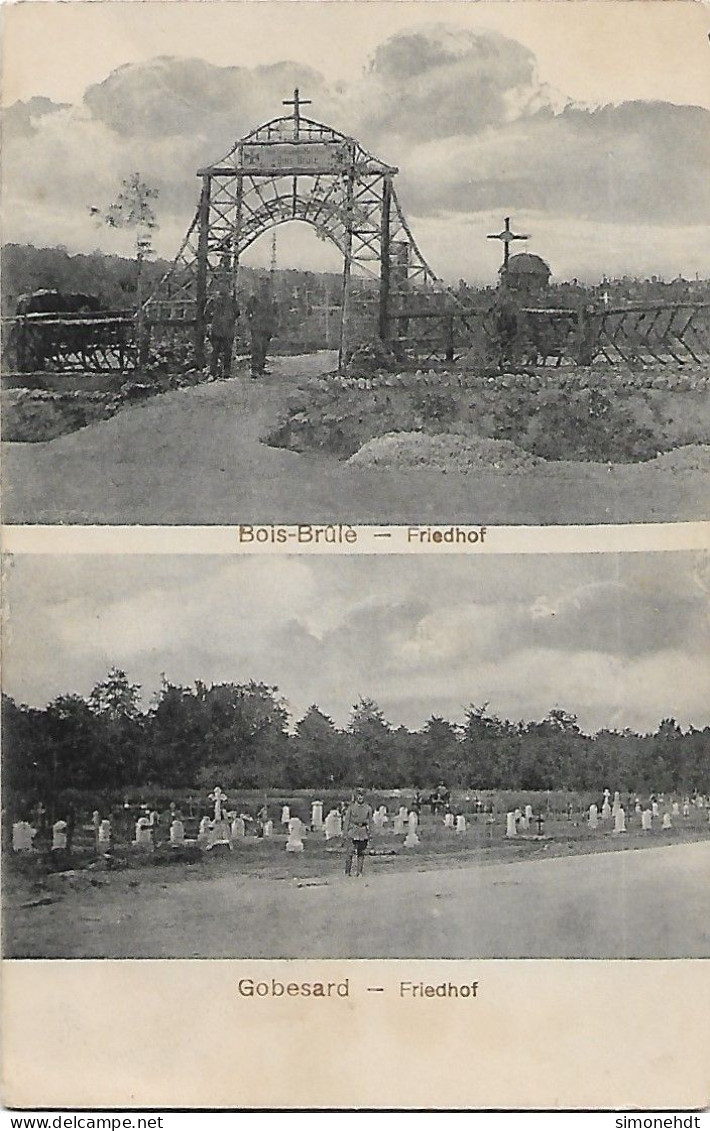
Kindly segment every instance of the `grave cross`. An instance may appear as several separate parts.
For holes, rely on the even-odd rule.
[[[542,836],[542,827],[544,823],[544,817],[540,814],[535,819],[538,829],[538,836]]]
[[[215,802],[214,820],[219,822],[222,818],[222,803],[227,800],[227,796],[218,785],[209,796],[209,799]]]
[[[290,100],[282,100],[284,106],[293,106],[294,136],[297,140],[300,135],[300,127],[301,117],[300,112],[301,106],[311,105],[311,100],[305,99],[301,99],[298,86],[294,90],[294,97]]]
[[[504,253],[503,266],[506,267],[509,261],[510,249],[510,243],[514,241],[527,240],[530,236],[521,234],[515,234],[510,227],[510,217],[504,218],[504,228],[501,232],[494,234],[489,234],[486,238],[501,240],[504,245]]]

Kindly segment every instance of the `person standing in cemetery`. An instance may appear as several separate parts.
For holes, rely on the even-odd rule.
[[[345,875],[351,876],[353,859],[356,856],[356,877],[362,876],[365,854],[372,831],[373,809],[365,800],[365,794],[363,788],[357,788],[355,798],[347,807],[343,822],[343,836],[346,842]]]
[[[215,297],[208,302],[207,315],[210,325],[210,340],[211,346],[210,373],[211,377],[223,376],[230,377],[233,346],[237,322],[240,312],[238,303],[223,284]]]
[[[252,294],[247,305],[247,316],[251,345],[251,376],[255,379],[264,375],[270,342],[276,329],[277,319],[277,309],[271,285],[267,278],[261,282],[259,289]]]

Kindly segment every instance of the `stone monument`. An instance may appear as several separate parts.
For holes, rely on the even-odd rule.
[[[288,839],[286,845],[286,852],[299,853],[304,851],[304,846],[302,838],[303,830],[303,823],[297,816],[289,819],[288,832]]]
[[[67,822],[59,819],[52,827],[52,850],[66,850],[67,846]]]
[[[418,822],[418,815],[413,811],[408,814],[408,831],[404,843],[404,847],[416,847],[420,842],[417,832]]]

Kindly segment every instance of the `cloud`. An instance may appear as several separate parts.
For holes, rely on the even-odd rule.
[[[105,124],[121,136],[151,138],[199,136],[218,140],[225,147],[262,121],[278,115],[284,93],[300,85],[315,97],[323,92],[326,80],[313,68],[289,61],[252,68],[215,66],[199,59],[181,59],[162,57],[138,64],[129,64],[114,71],[102,82],[86,89],[83,101],[94,119]]]
[[[513,212],[557,273],[587,277],[620,270],[689,274],[710,269],[710,187],[706,156],[710,148],[710,112],[702,108],[647,101],[595,107],[577,105],[538,80],[535,57],[527,47],[498,33],[437,24],[395,34],[376,48],[367,67],[354,82],[330,84],[316,69],[288,59],[257,67],[219,67],[203,60],[162,57],[123,66],[86,90],[81,106],[66,108],[37,97],[9,108],[4,161],[6,240],[66,244],[74,250],[90,250],[99,242],[109,250],[121,250],[108,232],[99,235],[88,219],[86,204],[106,205],[115,196],[120,180],[136,169],[160,190],[158,248],[161,254],[174,254],[197,205],[196,168],[218,159],[248,130],[282,112],[282,100],[297,84],[313,101],[313,116],[359,138],[373,153],[400,168],[397,192],[425,252],[443,277],[495,278],[498,248],[484,245],[490,219]],[[307,245],[293,245],[294,262],[308,259]],[[466,251],[462,234],[471,229],[476,250]]]
[[[474,135],[542,105],[552,106],[552,94],[537,80],[535,58],[532,52],[521,44],[498,33],[480,32],[444,25],[435,25],[414,31],[398,33],[378,47],[361,81],[354,89],[359,110],[359,127],[368,136],[383,138],[390,134],[412,141],[427,142],[433,138]]]
[[[15,102],[3,112],[3,130],[6,140],[15,137],[32,137],[37,131],[37,125],[40,119],[47,115],[55,113],[68,107],[66,103],[56,103],[46,97],[39,96],[23,101]]]
[[[697,582],[698,563],[691,554],[623,555],[422,558],[416,555],[344,558],[312,557],[138,557],[16,558],[8,578],[9,623],[4,670],[5,689],[16,698],[39,705],[70,689],[84,694],[116,663],[144,687],[144,703],[159,688],[161,672],[180,683],[257,679],[279,687],[297,718],[314,702],[343,725],[359,694],[377,699],[393,723],[419,727],[432,712],[460,719],[467,704],[489,701],[491,710],[514,719],[543,717],[553,705],[576,713],[586,728],[635,726],[651,730],[667,713],[698,726],[710,724],[706,690],[710,683],[709,596]]]

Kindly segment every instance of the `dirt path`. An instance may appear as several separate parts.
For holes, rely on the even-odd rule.
[[[495,473],[468,475],[426,470],[396,473],[350,468],[329,456],[303,455],[269,447],[259,440],[280,417],[289,394],[304,375],[332,368],[332,354],[275,359],[273,375],[258,383],[241,377],[168,393],[123,410],[114,417],[43,444],[4,444],[5,521],[10,523],[229,524],[240,522],[283,522],[422,523],[550,524],[690,520],[710,517],[710,475],[698,471],[671,472],[643,465],[605,465],[562,463],[514,475]]]
[[[144,886],[97,887],[71,894],[58,903],[15,910],[6,926],[6,954],[17,957],[194,958],[515,958],[637,958],[710,957],[710,894],[706,880],[710,863],[710,842],[600,854],[389,874],[372,871],[361,880],[342,876],[340,857],[335,857],[316,886],[297,887],[293,881],[247,878],[237,872],[208,879],[174,878]]]

